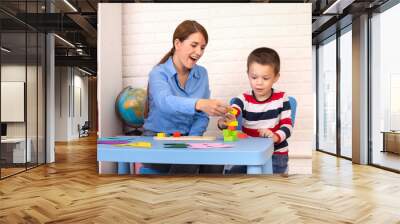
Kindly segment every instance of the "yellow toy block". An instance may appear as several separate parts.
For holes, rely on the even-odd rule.
[[[157,132],[157,137],[166,137],[166,134],[162,132],[158,133]]]
[[[232,121],[227,124],[227,126],[232,126],[237,127],[238,125],[238,121],[236,120],[234,121]]]
[[[229,113],[236,116],[238,112],[235,108],[231,108],[228,113]]]
[[[126,147],[130,147],[145,148],[151,148],[152,146],[153,145],[149,142],[130,142],[132,143],[120,144],[115,145],[117,146]]]
[[[136,143],[131,143],[135,145],[134,147],[150,148],[152,147],[152,144],[149,142],[134,142]]]

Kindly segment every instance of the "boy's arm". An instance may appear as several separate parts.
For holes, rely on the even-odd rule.
[[[289,101],[287,95],[285,94],[283,98],[283,107],[281,112],[279,124],[278,125],[279,127],[275,134],[278,138],[277,144],[278,143],[280,143],[290,137],[293,129],[291,115],[291,109]]]

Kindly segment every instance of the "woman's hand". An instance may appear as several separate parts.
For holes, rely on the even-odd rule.
[[[268,128],[266,129],[258,129],[258,131],[260,135],[260,137],[265,137],[272,138],[274,143],[277,143],[279,140],[278,136],[273,132],[269,129]]]
[[[195,109],[198,110],[202,111],[204,112],[211,116],[222,116],[225,114],[226,114],[230,107],[226,104],[219,100],[209,99],[200,99],[196,102]]]
[[[218,120],[218,127],[221,129],[226,129],[227,127],[227,123],[231,123],[229,122],[237,120],[235,119],[237,118],[233,115],[228,113],[226,114]]]

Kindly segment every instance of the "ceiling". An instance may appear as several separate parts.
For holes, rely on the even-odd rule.
[[[55,42],[56,65],[63,66],[78,66],[95,74],[97,71],[97,15],[98,3],[145,2],[171,2],[171,0],[135,0],[48,0],[46,8],[46,0],[23,1],[19,0],[0,0],[0,26],[2,33],[2,47],[7,43],[11,43],[6,47],[15,49],[15,55],[19,50],[23,55],[27,52],[29,57],[30,52],[34,53],[36,48],[40,49],[44,48],[43,44],[37,42],[34,35],[28,36],[28,47],[25,53],[25,41],[24,35],[25,31],[53,32],[57,34]],[[348,23],[351,23],[351,17],[361,13],[366,10],[375,8],[389,0],[249,0],[218,1],[212,0],[204,0],[200,2],[245,2],[290,3],[312,3],[313,42],[315,43],[329,35],[336,30],[335,24],[339,20],[348,17]],[[185,1],[175,0],[174,2],[191,2]],[[346,26],[346,22],[342,22],[341,26]],[[49,13],[51,8],[52,13]]]

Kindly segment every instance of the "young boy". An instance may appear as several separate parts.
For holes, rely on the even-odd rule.
[[[274,83],[278,81],[280,74],[280,58],[276,51],[270,48],[262,47],[251,52],[247,60],[247,71],[250,84],[252,91],[246,92],[232,99],[232,108],[238,111],[237,115],[242,114],[243,120],[242,127],[242,131],[252,137],[271,137],[274,143],[274,152],[272,157],[273,165],[273,173],[287,173],[288,161],[288,144],[286,139],[290,137],[292,130],[291,109],[287,95],[283,92],[272,88]],[[226,123],[236,118],[232,115],[228,114],[218,120],[218,126],[221,130],[226,128]]]

